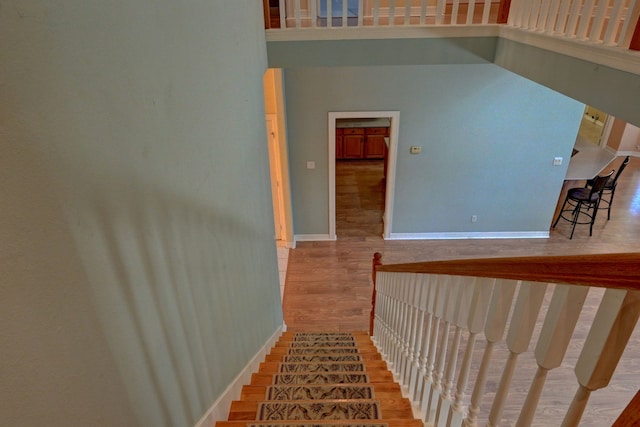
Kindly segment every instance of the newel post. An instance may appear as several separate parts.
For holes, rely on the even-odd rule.
[[[382,265],[382,254],[376,251],[373,256],[372,265],[372,280],[373,284],[372,299],[372,307],[370,315],[370,319],[369,332],[370,336],[373,336],[374,326],[375,311],[376,297],[376,274],[378,266]]]

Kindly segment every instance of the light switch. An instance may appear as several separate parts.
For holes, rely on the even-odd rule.
[[[421,147],[419,146],[411,146],[410,149],[410,153],[413,154],[419,154],[421,151]]]
[[[307,161],[306,165],[307,169],[315,169],[315,161]]]

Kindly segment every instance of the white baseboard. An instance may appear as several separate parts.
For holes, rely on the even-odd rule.
[[[333,236],[333,237],[328,234],[298,234],[294,236],[294,240],[295,242],[304,241],[335,241],[337,237]]]
[[[618,156],[626,156],[628,155],[632,157],[640,157],[640,152],[636,151],[617,151],[616,154]]]
[[[261,363],[279,338],[282,333],[284,325],[275,330],[276,331],[227,388],[223,393],[206,412],[202,418],[196,423],[194,427],[215,427],[216,422],[227,420],[232,401],[240,398],[242,387],[250,383],[252,373],[257,372]]]
[[[510,239],[533,238],[549,238],[549,231],[538,231],[534,232],[454,232],[432,233],[391,233],[390,236],[387,240],[436,240],[459,239]]]

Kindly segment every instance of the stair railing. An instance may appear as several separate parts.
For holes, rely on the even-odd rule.
[[[389,265],[382,265],[379,253],[374,260],[373,339],[400,383],[428,426],[477,426],[482,407],[488,426],[500,425],[506,405],[515,406],[509,399],[509,392],[519,359],[535,341],[534,355],[537,368],[517,418],[516,426],[532,425],[546,381],[561,364],[569,347],[581,349],[574,366],[577,388],[573,401],[566,403],[561,426],[578,426],[591,393],[608,385],[640,315],[640,253],[597,255],[477,259]],[[508,352],[500,380],[491,401],[484,397],[488,374],[494,360],[493,353],[497,345],[507,346]],[[587,320],[581,309],[590,292],[597,308],[585,337],[573,336],[579,320],[583,331]],[[635,409],[628,407],[620,418],[634,416],[640,403],[636,397]],[[479,339],[485,345],[481,356],[474,350]]]

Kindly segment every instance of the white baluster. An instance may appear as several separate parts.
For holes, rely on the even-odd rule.
[[[347,27],[348,15],[348,2],[347,0],[343,0],[342,5],[342,20],[341,18],[342,28]]]
[[[357,24],[358,28],[363,26],[364,6],[364,0],[358,0],[358,5],[357,20]]]
[[[552,34],[555,30],[555,24],[558,17],[558,13],[560,6],[560,0],[551,0],[549,8],[547,15],[547,21],[545,24],[545,32],[548,34]]]
[[[613,289],[607,289],[596,314],[580,355],[576,364],[575,371],[579,386],[570,407],[563,420],[562,427],[569,427],[578,426],[591,392],[607,386],[623,353],[630,336],[634,329],[640,315],[640,291],[629,291]]]
[[[467,326],[469,333],[464,357],[460,371],[456,388],[455,399],[448,413],[446,425],[454,427],[461,426],[463,419],[463,410],[462,403],[464,396],[464,391],[467,385],[475,344],[477,334],[483,330],[487,316],[495,279],[483,278],[476,278],[474,281],[472,297],[468,313]]]
[[[568,37],[576,37],[576,29],[578,21],[579,20],[582,6],[582,1],[573,1],[571,4],[571,8],[569,14],[566,29],[564,34]]]
[[[607,17],[608,6],[609,1],[599,1],[596,11],[595,19],[590,31],[589,40],[594,42],[601,41],[601,36],[604,25],[604,22]]]
[[[485,0],[484,3],[482,20],[482,24],[488,24],[489,22],[491,6],[491,0]]]
[[[378,272],[376,279],[376,290],[377,288],[375,327],[376,334],[379,334],[378,341],[380,344],[382,354],[385,359],[388,359],[389,351],[389,312],[388,307],[389,299],[387,285],[389,278],[388,273]]]
[[[627,48],[629,47],[634,33],[635,28],[634,26],[640,18],[640,1],[634,0],[630,0],[629,4],[627,8],[627,12],[624,20],[622,29],[620,33],[621,34],[618,46],[622,47]]]
[[[427,4],[427,0],[421,0],[420,17],[420,22],[419,20],[420,25],[424,25],[426,22],[426,16]]]
[[[295,28],[300,28],[301,24],[301,13],[300,0],[295,0],[294,6],[295,10]]]
[[[379,22],[379,0],[374,0],[373,15],[373,24],[374,26],[378,26]]]
[[[450,22],[451,25],[456,25],[457,23],[459,8],[459,0],[453,0]]]
[[[326,23],[327,28],[331,28],[333,25],[333,19],[332,2],[331,0],[327,0],[326,2],[327,6],[327,17],[326,15],[327,25]]]
[[[426,311],[427,303],[427,298],[429,294],[429,275],[421,274],[417,276],[416,285],[421,289],[418,293],[419,297],[416,301],[416,319],[417,327],[415,335],[416,337],[414,345],[413,362],[410,370],[409,385],[409,397],[412,401],[416,402],[419,389],[421,358],[424,350],[425,330],[427,322],[427,315]]]
[[[473,18],[475,11],[475,0],[469,0],[468,3],[468,7],[466,21],[466,25],[471,25],[473,22]]]
[[[560,366],[569,344],[589,289],[588,286],[557,285],[554,291],[553,296],[549,305],[536,347],[535,353],[538,369],[529,391],[517,422],[515,426],[522,427],[531,425],[546,378],[548,372]]]
[[[405,385],[406,384],[405,379],[411,355],[411,339],[413,324],[412,320],[414,315],[413,305],[411,299],[416,288],[415,285],[415,274],[407,274],[405,281],[405,290],[403,294],[403,305],[405,309],[403,320],[403,349],[401,359],[401,364],[399,372],[400,384]]]
[[[553,33],[563,35],[567,35],[567,28],[569,12],[569,8],[571,4],[571,0],[562,0],[560,8],[558,14],[555,26],[554,25]]]
[[[394,26],[395,24],[395,0],[389,0],[389,26]]]
[[[499,424],[508,393],[511,381],[516,366],[518,355],[527,350],[536,322],[546,289],[547,283],[527,282],[522,282],[520,288],[516,302],[507,337],[507,343],[510,353],[490,412],[488,425],[492,427]]]
[[[411,389],[410,385],[416,359],[416,355],[418,351],[416,347],[416,342],[418,339],[418,330],[420,326],[419,315],[420,315],[419,308],[420,294],[422,291],[421,279],[418,274],[414,274],[412,278],[412,287],[409,302],[411,312],[409,334],[409,345],[407,357],[407,363],[404,369],[403,384],[408,387],[409,393]]]
[[[432,348],[434,344],[432,338],[434,319],[434,309],[438,295],[439,290],[438,279],[437,275],[429,275],[425,278],[428,283],[428,294],[426,298],[426,304],[424,334],[422,345],[420,364],[419,380],[416,385],[416,400],[419,404],[420,410],[425,410],[426,397],[425,394],[428,394],[429,385],[432,380],[430,366],[434,354]]]
[[[424,420],[428,422],[430,413],[428,412],[430,405],[430,400],[435,383],[435,367],[437,354],[436,353],[440,323],[440,319],[442,318],[445,296],[444,276],[439,275],[434,277],[435,283],[434,289],[435,293],[433,306],[430,309],[432,320],[431,331],[429,345],[427,367],[425,386],[422,392],[422,396],[420,408],[424,413]]]
[[[399,332],[401,315],[402,315],[400,299],[401,292],[403,289],[403,283],[401,279],[402,275],[395,275],[399,280],[395,281],[392,291],[393,293],[393,318],[391,328],[393,335],[393,348],[390,360],[391,364],[390,369],[395,372],[397,372],[399,353],[402,347],[400,334]]]
[[[624,4],[624,0],[615,0],[612,10],[610,18],[608,22],[606,30],[603,41],[605,45],[610,46],[615,45],[615,40],[617,35],[617,31],[621,22],[622,18],[623,8]]]
[[[406,1],[405,10],[404,21],[404,25],[410,25],[411,10],[412,2],[408,1]]]
[[[538,17],[537,25],[535,30],[542,32],[546,31],[547,20],[549,12],[551,0],[543,0],[540,7]]]
[[[531,3],[531,8],[529,13],[529,17],[527,27],[532,30],[537,30],[538,20],[540,9],[541,4],[540,0],[532,0]]]
[[[279,6],[280,22],[281,28],[285,28],[287,27],[286,18],[286,9],[285,0],[280,0],[279,2]]]
[[[426,413],[427,417],[424,421],[431,422],[435,419],[438,403],[443,390],[444,373],[449,337],[449,331],[453,316],[455,294],[457,290],[457,282],[450,276],[441,276],[445,282],[441,285],[444,291],[444,299],[442,307],[442,314],[439,316],[444,322],[442,333],[438,344],[436,361],[432,385]]]
[[[577,33],[577,38],[580,40],[586,40],[588,28],[591,23],[591,19],[593,14],[593,11],[595,0],[586,0],[584,5],[580,16],[580,20]]]
[[[480,404],[483,396],[486,379],[492,355],[494,344],[502,339],[506,326],[517,284],[516,280],[509,280],[499,279],[495,282],[485,326],[486,346],[484,351],[482,360],[475,383],[470,405],[468,417],[464,420],[464,425],[468,427],[473,427],[477,426],[477,418],[480,408]]]
[[[452,290],[454,310],[451,322],[455,327],[454,338],[449,350],[449,352],[444,379],[442,382],[442,393],[439,400],[436,416],[436,421],[435,425],[444,427],[447,421],[448,415],[452,402],[452,393],[454,381],[455,371],[463,328],[467,325],[471,301],[473,294],[473,285],[476,279],[472,277],[456,277],[453,281],[456,285],[457,289]]]
[[[443,18],[445,9],[445,0],[437,0],[436,9],[435,23],[440,26],[443,22]]]
[[[521,28],[523,24],[524,9],[528,6],[525,0],[520,0],[512,2],[509,15],[508,22],[509,25],[517,28]]]

